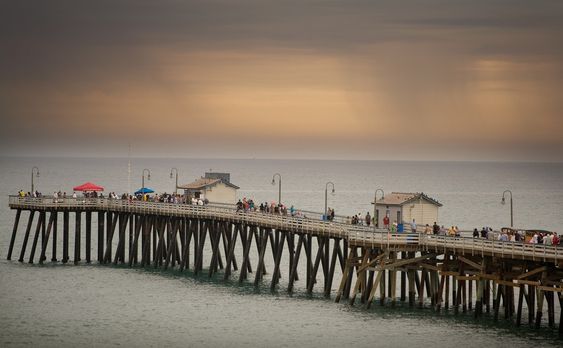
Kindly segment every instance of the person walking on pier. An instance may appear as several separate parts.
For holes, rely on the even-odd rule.
[[[386,215],[383,219],[384,228],[388,229],[388,231],[390,226],[389,225],[390,220],[389,222],[389,216]]]
[[[440,231],[440,228],[438,224],[436,223],[438,222],[434,222],[433,227],[432,226],[433,233],[434,235],[438,235]]]
[[[367,212],[365,218],[365,222],[368,227],[371,225],[371,217],[369,213],[370,212]]]
[[[415,219],[413,219],[411,225],[411,229],[412,233],[416,233],[417,231],[417,225],[415,221]]]

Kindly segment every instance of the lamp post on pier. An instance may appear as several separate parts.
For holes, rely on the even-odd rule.
[[[327,205],[328,193],[328,186],[331,185],[332,185],[332,192],[331,192],[334,196],[335,192],[334,183],[329,181],[325,185],[325,199],[324,214],[325,220],[328,220],[328,209]]]
[[[31,193],[32,197],[35,191],[34,184],[34,172],[36,171],[35,175],[38,177],[40,176],[39,169],[37,166],[33,166],[35,167],[32,167],[31,176]]]
[[[271,184],[274,185],[275,185],[275,179],[277,175],[278,177],[278,204],[281,204],[281,189],[282,181],[281,174],[277,173],[276,172],[273,176]]]
[[[373,211],[374,225],[374,232],[376,232],[376,227],[378,226],[379,218],[376,208],[377,198],[377,193],[380,192],[381,192],[382,196],[382,198],[384,197],[384,193],[383,189],[378,189],[375,191],[374,198],[374,203],[373,201],[374,207]]]
[[[143,169],[142,180],[142,185],[141,189],[145,188],[145,172],[149,172],[148,173],[147,179],[150,180],[151,176],[151,173],[149,169]]]
[[[177,193],[178,185],[178,169],[174,167],[175,168],[171,168],[170,176],[171,180],[173,177],[173,173],[175,170],[175,187],[174,191],[175,195]]]
[[[509,190],[505,190],[503,193],[502,197],[501,204],[505,205],[505,194],[508,193],[510,194],[510,215],[511,225],[509,226],[513,227],[513,203],[512,192]]]

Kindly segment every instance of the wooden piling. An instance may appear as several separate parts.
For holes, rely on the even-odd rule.
[[[294,253],[292,262],[291,269],[288,281],[288,292],[293,293],[294,283],[297,279],[297,268],[299,261],[300,256],[304,241],[304,234],[299,234],[297,246]],[[337,296],[341,296],[344,286],[344,284],[342,284]],[[346,277],[344,273],[342,280],[345,284]],[[338,297],[337,303],[341,297]]]
[[[42,242],[41,254],[39,260],[40,264],[43,264],[43,261],[46,260],[46,252],[49,239],[54,219],[56,213],[51,212],[50,216],[49,221],[45,237]]]
[[[87,263],[91,263],[91,236],[92,212],[87,210],[85,214],[86,218],[86,237],[85,235],[86,240],[85,253],[86,261]]]
[[[35,212],[34,210],[31,210],[29,216],[23,243],[22,246],[19,259],[19,263],[24,261],[25,252],[29,237],[30,233],[33,223]]]
[[[58,237],[57,239],[58,221],[58,211],[53,211],[52,214],[54,214],[53,227],[52,231],[53,237],[52,236],[53,241],[52,246],[52,253],[51,262],[57,262],[57,245]]]
[[[21,214],[21,209],[17,209],[17,211],[14,223],[12,234],[9,247],[7,258],[7,260],[11,260],[11,257],[14,245],[16,235],[18,227]]]
[[[81,261],[80,257],[81,245],[81,213],[82,212],[78,211],[75,214],[75,238],[74,259],[74,264],[76,265],[80,261]]]
[[[524,290],[524,285],[520,285],[519,288],[518,303],[516,321],[516,326],[518,326],[518,328],[521,324],[522,312],[523,308]]]
[[[98,223],[97,254],[97,258],[99,263],[103,263],[104,238],[104,224],[105,220],[104,213],[103,211],[98,211]]]
[[[63,263],[67,263],[69,259],[69,225],[70,215],[69,211],[64,211],[63,214],[63,256],[62,261]]]
[[[29,263],[33,263],[34,258],[37,245],[40,232],[43,227],[45,223],[45,212],[41,211],[39,215],[39,219],[36,228],[35,234],[32,245],[29,258]]]

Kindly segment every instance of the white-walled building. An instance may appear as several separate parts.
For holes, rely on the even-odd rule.
[[[414,218],[418,225],[428,224],[432,226],[434,222],[438,222],[438,208],[443,205],[436,200],[431,198],[423,193],[411,193],[393,192],[390,194],[385,195],[383,199],[377,201],[376,208],[377,219],[379,227],[383,227],[383,218],[388,215],[390,224],[396,223],[411,223]]]
[[[191,183],[178,186],[179,189],[184,189],[184,193],[187,197],[189,202],[193,197],[204,200],[206,199],[212,203],[216,203],[235,204],[238,186],[235,185],[230,182],[230,173],[219,173],[207,172],[204,177],[200,178]]]

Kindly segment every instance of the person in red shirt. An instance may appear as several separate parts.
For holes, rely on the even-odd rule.
[[[389,229],[389,217],[387,216],[385,216],[383,220],[384,227],[387,229]]]

